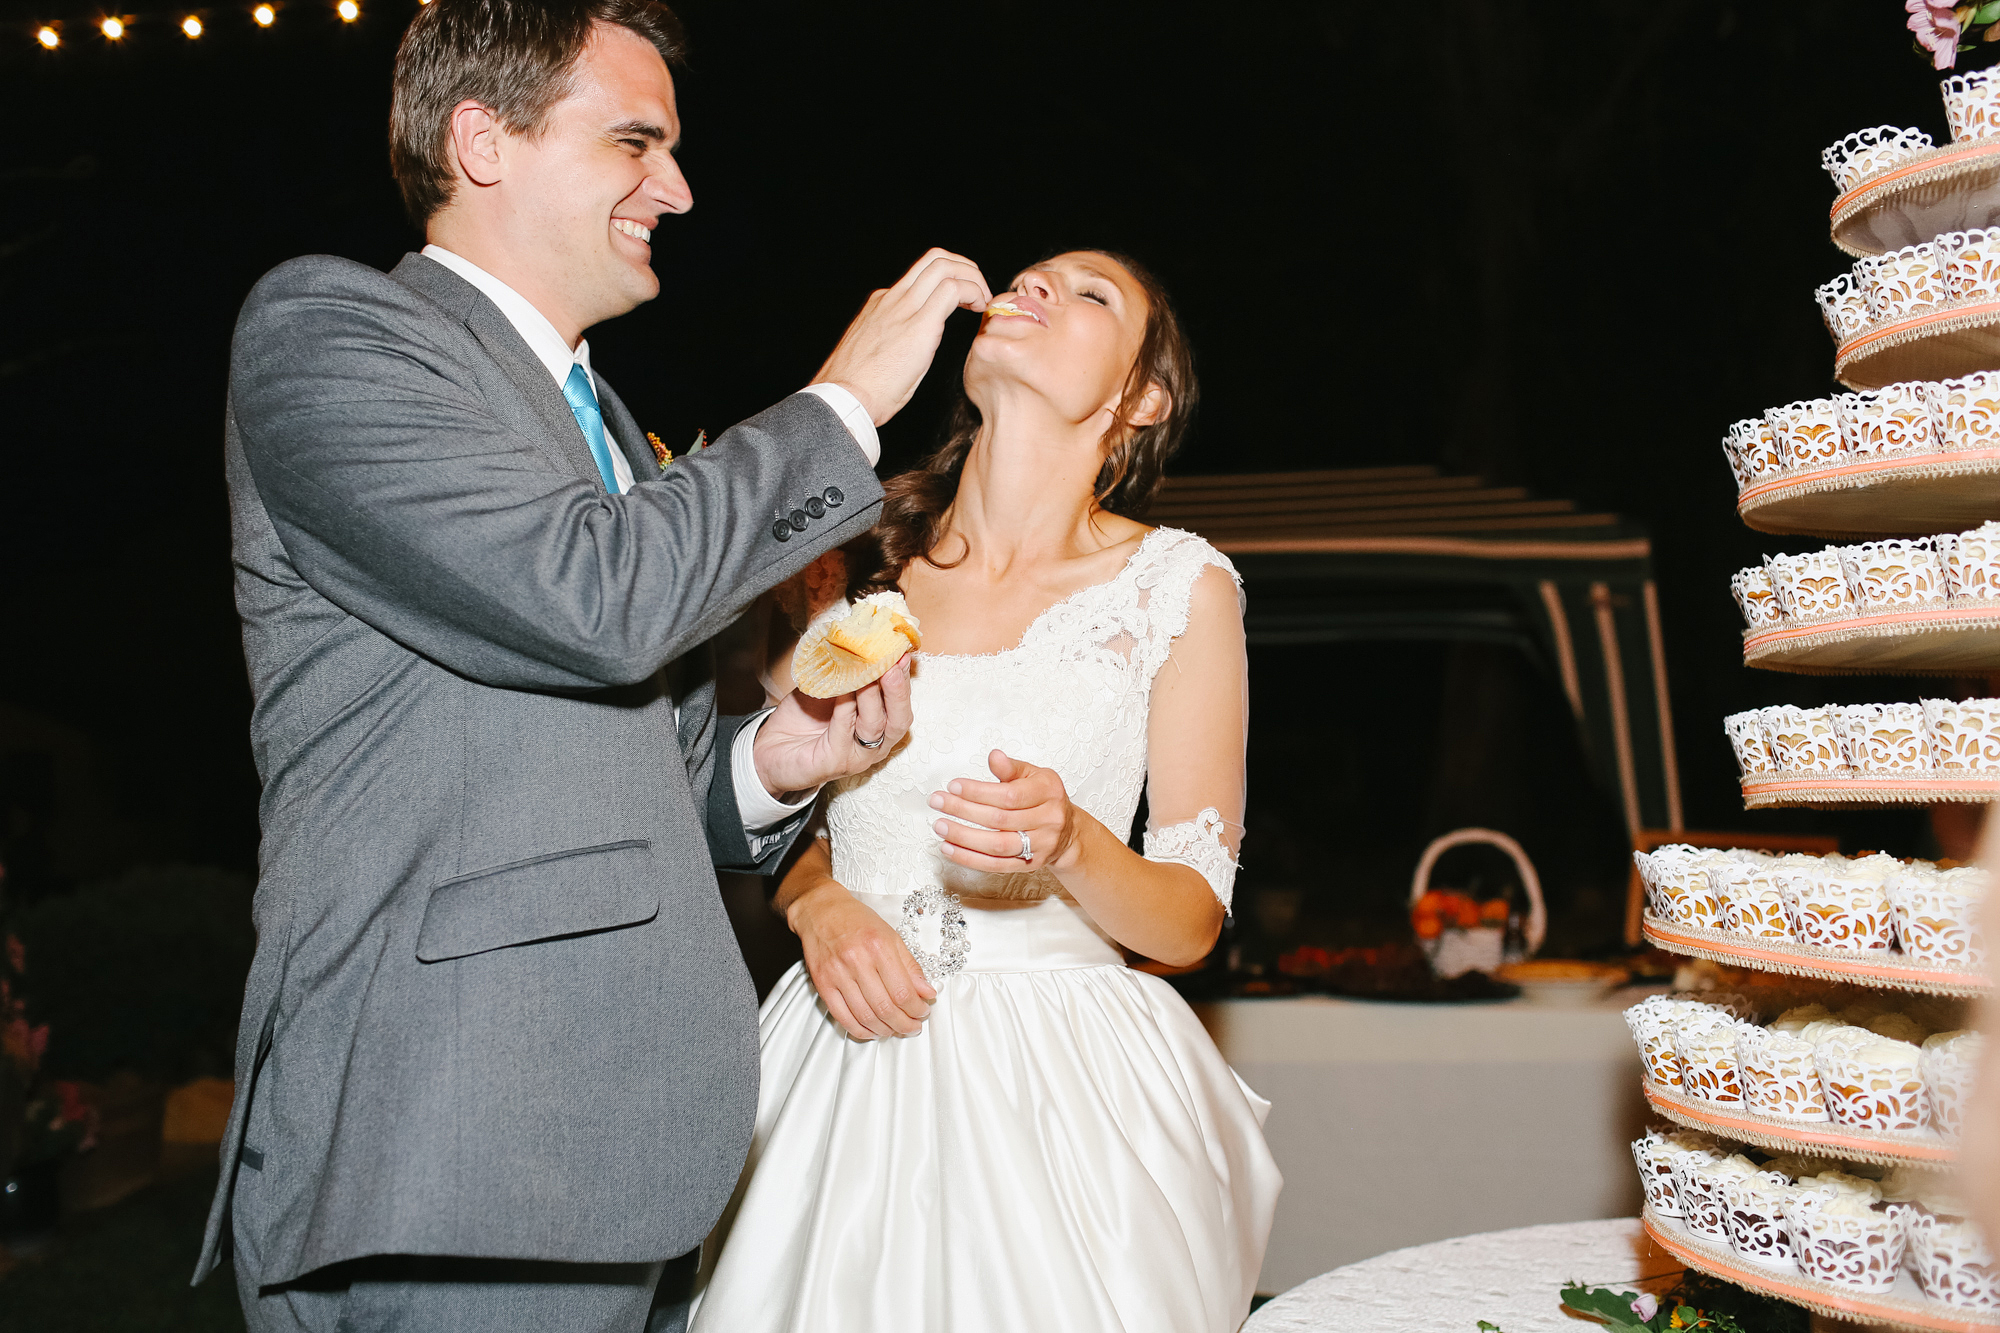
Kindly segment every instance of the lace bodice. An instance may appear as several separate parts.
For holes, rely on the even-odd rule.
[[[993,748],[1060,773],[1071,800],[1123,837],[1129,834],[1147,771],[1147,729],[1152,682],[1188,622],[1192,590],[1202,571],[1213,564],[1242,584],[1227,558],[1193,533],[1160,527],[1147,534],[1121,571],[1111,580],[1082,589],[1039,615],[1014,649],[978,656],[915,655],[912,676],[913,725],[907,737],[876,768],[836,785],[827,810],[835,879],[855,893],[906,894],[933,884],[970,897],[1042,898],[1061,891],[1048,872],[993,876],[953,865],[938,854],[929,796],[954,778],[994,779],[985,761]],[[1217,857],[1234,872],[1225,847],[1211,853],[1185,838],[1150,857],[1193,865],[1215,884]]]

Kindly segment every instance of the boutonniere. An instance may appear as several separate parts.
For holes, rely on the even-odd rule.
[[[663,471],[672,463],[674,456],[657,434],[649,431],[646,436],[657,460],[659,468]],[[707,446],[705,430],[698,430],[696,439],[686,452],[690,454],[701,450]]]

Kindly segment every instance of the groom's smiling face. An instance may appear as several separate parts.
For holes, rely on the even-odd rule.
[[[500,274],[547,314],[567,338],[657,296],[660,284],[651,267],[651,233],[665,215],[689,211],[693,196],[672,154],[681,137],[673,82],[663,59],[650,43],[629,29],[599,24],[575,67],[569,94],[550,108],[538,135],[516,135],[495,127],[499,189],[490,197],[519,279]]]

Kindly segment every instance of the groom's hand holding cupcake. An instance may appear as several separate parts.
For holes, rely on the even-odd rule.
[[[831,698],[815,698],[795,689],[785,697],[758,731],[753,749],[758,777],[774,798],[792,805],[823,784],[870,769],[897,746],[911,728],[909,660],[904,656],[880,679],[856,691]]]

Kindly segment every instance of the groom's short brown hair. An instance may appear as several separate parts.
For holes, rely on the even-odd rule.
[[[548,111],[571,91],[573,70],[596,23],[627,28],[648,40],[670,66],[681,62],[686,50],[685,34],[675,13],[656,0],[432,0],[418,11],[401,44],[393,77],[389,140],[391,167],[410,217],[420,228],[452,199],[456,181],[449,140],[452,109],[468,99],[486,106],[510,132],[531,136],[541,131]]]

